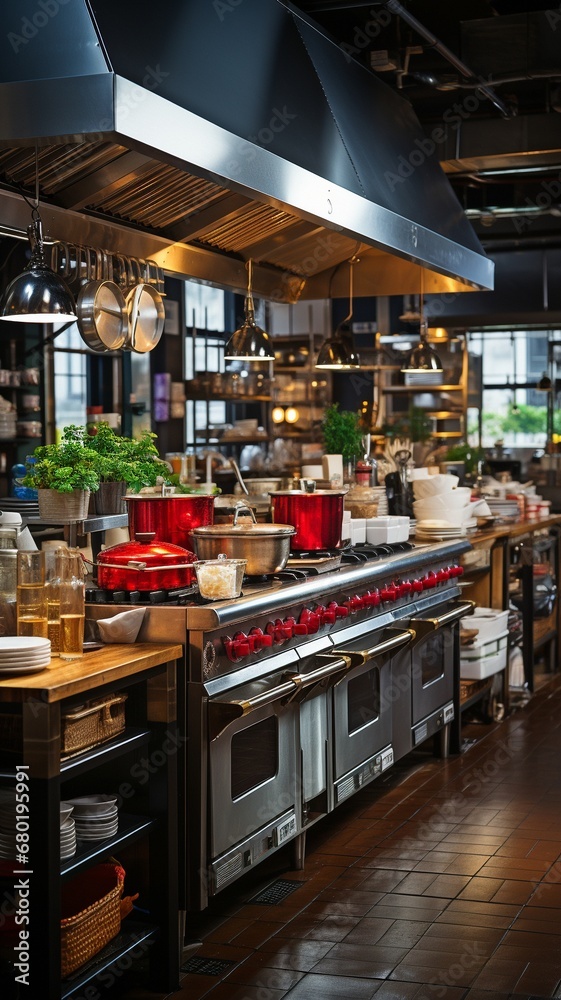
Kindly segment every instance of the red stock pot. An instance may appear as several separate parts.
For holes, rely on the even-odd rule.
[[[168,542],[155,541],[153,533],[136,533],[135,540],[110,547],[100,552],[97,558],[97,572],[98,586],[108,590],[143,591],[166,590],[190,586],[195,583],[195,570],[192,564],[198,560],[194,553]]]
[[[273,519],[274,523],[282,523],[292,525],[297,529],[291,539],[290,546],[293,551],[309,551],[340,548],[342,544],[342,529],[345,491],[323,490],[308,492],[300,490],[270,492]]]
[[[194,546],[190,532],[196,527],[213,524],[214,518],[214,499],[213,495],[189,494],[173,494],[168,496],[156,495],[131,495],[125,497],[129,522],[129,532],[132,539],[139,533],[152,532],[155,540],[170,542],[192,551]]]

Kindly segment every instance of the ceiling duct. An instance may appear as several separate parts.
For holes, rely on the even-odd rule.
[[[240,290],[245,288],[245,260],[254,259],[254,292],[281,301],[345,294],[339,264],[361,249],[354,282],[356,295],[413,293],[419,286],[422,267],[427,293],[492,288],[494,272],[438,163],[436,146],[423,132],[410,106],[282,0],[254,0],[196,3],[162,0],[157,9],[145,0],[74,0],[70,4],[25,1],[0,7],[0,68],[0,226],[23,229],[28,209],[17,191],[30,186],[38,144],[43,221],[50,236],[154,259],[169,272]]]

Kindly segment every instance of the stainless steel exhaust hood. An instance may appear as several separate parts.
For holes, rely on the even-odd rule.
[[[421,266],[427,294],[493,287],[493,265],[484,253],[437,161],[438,144],[424,135],[410,106],[282,0],[163,0],[156,6],[146,0],[20,0],[17,5],[0,5],[0,227],[26,228],[30,211],[17,191],[33,187],[35,148],[38,144],[43,220],[52,237],[90,244],[141,257],[153,257],[169,272],[240,290],[245,288],[245,259],[255,259],[254,288],[258,294],[282,301],[346,294],[344,268],[334,268],[361,247],[355,271],[356,295],[382,295],[419,292]]]

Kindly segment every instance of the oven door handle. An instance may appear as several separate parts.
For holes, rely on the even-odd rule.
[[[473,614],[475,606],[475,601],[464,601],[455,605],[448,611],[442,615],[435,618],[427,618],[411,619],[410,624],[416,633],[416,642],[422,641],[428,635],[459,620],[465,616]]]
[[[257,709],[271,705],[283,698],[288,698],[295,693],[295,687],[290,677],[287,680],[266,691],[247,699],[227,701],[213,700],[209,701],[208,706],[209,730],[210,738],[214,739],[231,723]]]
[[[298,696],[304,694],[311,687],[348,669],[350,665],[346,657],[336,657],[332,655],[323,657],[327,662],[306,674],[287,674],[286,679],[272,688],[248,699],[228,701],[213,700],[208,703],[209,734],[211,740],[217,738],[228,725],[262,707],[266,707],[284,699],[286,705]]]
[[[400,630],[393,628],[388,628],[384,630],[384,638],[379,642],[373,646],[367,649],[357,651],[345,650],[336,650],[337,654],[344,656],[350,661],[349,667],[362,666],[370,660],[376,658],[384,657],[396,650],[414,641],[416,637],[416,633],[414,628],[408,628],[404,630]]]

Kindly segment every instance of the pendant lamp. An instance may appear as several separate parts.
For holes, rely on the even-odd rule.
[[[423,271],[421,268],[420,311],[420,342],[411,352],[405,364],[400,370],[405,373],[421,375],[432,373],[440,373],[444,370],[441,361],[437,353],[434,349],[428,342],[428,326],[424,314],[423,291]]]
[[[349,322],[353,314],[353,265],[359,261],[355,255],[349,261],[349,313],[338,326],[333,336],[326,339],[320,349],[315,367],[322,370],[348,370],[360,368],[360,359],[353,345],[351,326]]]
[[[269,361],[274,361],[274,353],[269,335],[255,323],[255,314],[252,292],[252,282],[253,262],[251,258],[246,264],[248,275],[248,285],[244,308],[244,322],[231,336],[225,347],[224,360],[242,360],[250,362]]]
[[[550,378],[545,371],[544,371],[542,376],[537,383],[535,387],[537,391],[547,392],[551,391],[552,387],[552,382]]]
[[[27,230],[31,248],[31,258],[24,271],[14,278],[7,287],[0,303],[0,319],[16,322],[39,323],[71,322],[77,319],[74,298],[65,281],[45,263],[42,224],[39,209],[39,180],[37,154],[36,149],[36,189],[35,204],[32,208],[32,221]]]

